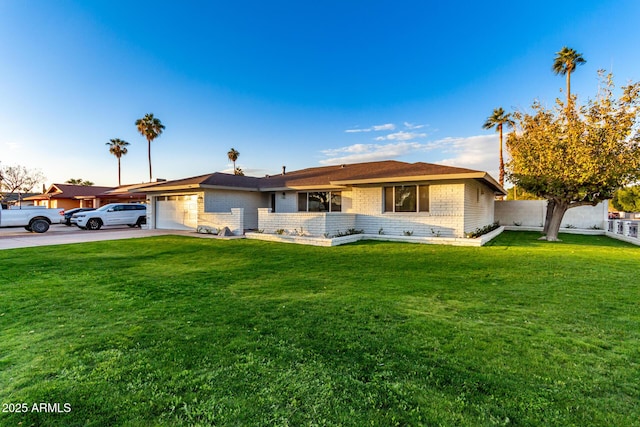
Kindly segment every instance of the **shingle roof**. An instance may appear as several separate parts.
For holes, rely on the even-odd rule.
[[[484,182],[497,192],[504,192],[501,186],[489,175],[485,172],[469,169],[420,162],[410,163],[395,161],[373,162],[317,167],[309,168],[261,178],[242,176],[220,173],[216,173],[154,184],[144,188],[148,191],[157,191],[174,189],[209,188],[215,187],[253,191],[263,191],[287,189],[318,188],[338,187],[358,184],[409,181],[453,179],[477,179]]]
[[[47,191],[43,194],[36,196],[29,197],[30,200],[39,200],[51,198],[52,199],[59,199],[63,198],[66,199],[73,198],[92,197],[102,193],[113,188],[114,187],[88,186],[65,184],[52,184]]]
[[[372,162],[318,167],[289,172],[285,174],[264,178],[261,187],[292,187],[325,186],[344,182],[371,181],[383,181],[396,178],[405,178],[429,176],[456,175],[479,173],[483,173],[475,170],[425,163],[410,163],[395,161]]]

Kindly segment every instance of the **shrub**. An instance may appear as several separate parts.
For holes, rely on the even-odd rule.
[[[493,223],[480,228],[478,228],[472,232],[468,233],[466,233],[466,237],[471,238],[476,238],[488,233],[500,227],[499,222],[495,222]]]
[[[337,231],[337,233],[332,237],[342,237],[357,234],[363,234],[364,232],[364,230],[358,230],[354,228],[350,228],[344,232]]]

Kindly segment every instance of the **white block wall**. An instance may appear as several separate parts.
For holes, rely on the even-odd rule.
[[[244,221],[245,217],[245,213],[243,208],[232,208],[229,212],[225,213],[221,212],[214,213],[208,212],[201,212],[198,216],[198,226],[206,226],[218,229],[219,230],[225,227],[228,227],[234,235],[244,235],[245,225]]]
[[[413,232],[412,236],[431,237],[435,236],[444,237],[464,237],[463,225],[464,221],[464,184],[430,185],[430,211],[417,213],[383,213],[383,188],[379,187],[364,188],[355,186],[352,191],[353,212],[357,212],[356,227],[369,234],[378,234],[381,228],[384,234],[402,236],[406,232]]]
[[[494,216],[495,196],[493,191],[483,184],[474,180],[465,181],[464,198],[464,229],[465,233],[471,232],[495,222]]]
[[[199,225],[207,225],[200,222],[201,215],[205,213],[228,213],[234,208],[244,208],[244,229],[258,229],[258,209],[267,207],[269,203],[269,194],[263,193],[246,191],[224,190],[206,190],[204,198],[204,205],[199,206]]]
[[[333,236],[339,232],[344,232],[351,228],[355,228],[356,218],[355,214],[343,213],[299,212],[293,213],[271,213],[271,209],[263,208],[258,210],[259,220],[259,229],[265,233],[273,234],[278,230],[283,230],[287,233],[291,233],[295,231],[303,232],[309,235],[322,236],[326,233]]]
[[[495,201],[495,218],[501,225],[510,226],[514,225],[540,227],[543,226],[545,220],[547,200],[518,200],[514,201]],[[561,228],[565,228],[569,225],[578,228],[586,229],[596,227],[604,229],[608,214],[608,202],[606,201],[594,206],[581,206],[567,210],[561,224]]]

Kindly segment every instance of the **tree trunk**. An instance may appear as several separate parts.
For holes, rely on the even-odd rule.
[[[118,186],[121,186],[121,166],[120,157],[118,157]]]
[[[547,235],[549,228],[550,222],[552,218],[555,206],[555,200],[551,199],[548,200],[548,201],[546,213],[545,220],[543,227],[543,234]]]
[[[560,241],[558,238],[559,229],[563,218],[569,206],[568,202],[562,202],[556,201],[555,200],[551,218],[549,222],[547,233],[541,240],[554,241]]]
[[[151,146],[151,140],[148,140],[148,153],[149,171],[149,182],[152,182],[152,173],[151,156],[150,148]]]

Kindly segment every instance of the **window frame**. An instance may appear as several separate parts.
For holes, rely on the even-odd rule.
[[[325,213],[338,213],[342,212],[342,199],[341,190],[329,190],[327,191],[305,191],[297,192],[297,202],[298,208],[297,212]],[[319,193],[326,193],[327,197],[327,204],[328,210],[309,210],[310,206],[310,195],[318,194]],[[301,209],[302,201],[301,195],[305,195],[304,199],[306,202],[305,209],[303,210]],[[335,200],[338,195],[340,203],[334,203]],[[335,206],[339,206],[339,210],[334,209]]]
[[[401,184],[399,185],[384,186],[382,191],[383,199],[383,213],[392,213],[407,214],[417,213],[428,214],[430,211],[430,184]],[[397,192],[396,188],[412,188],[413,186],[415,210],[398,210]],[[392,199],[393,200],[389,201],[389,196],[391,195]]]

